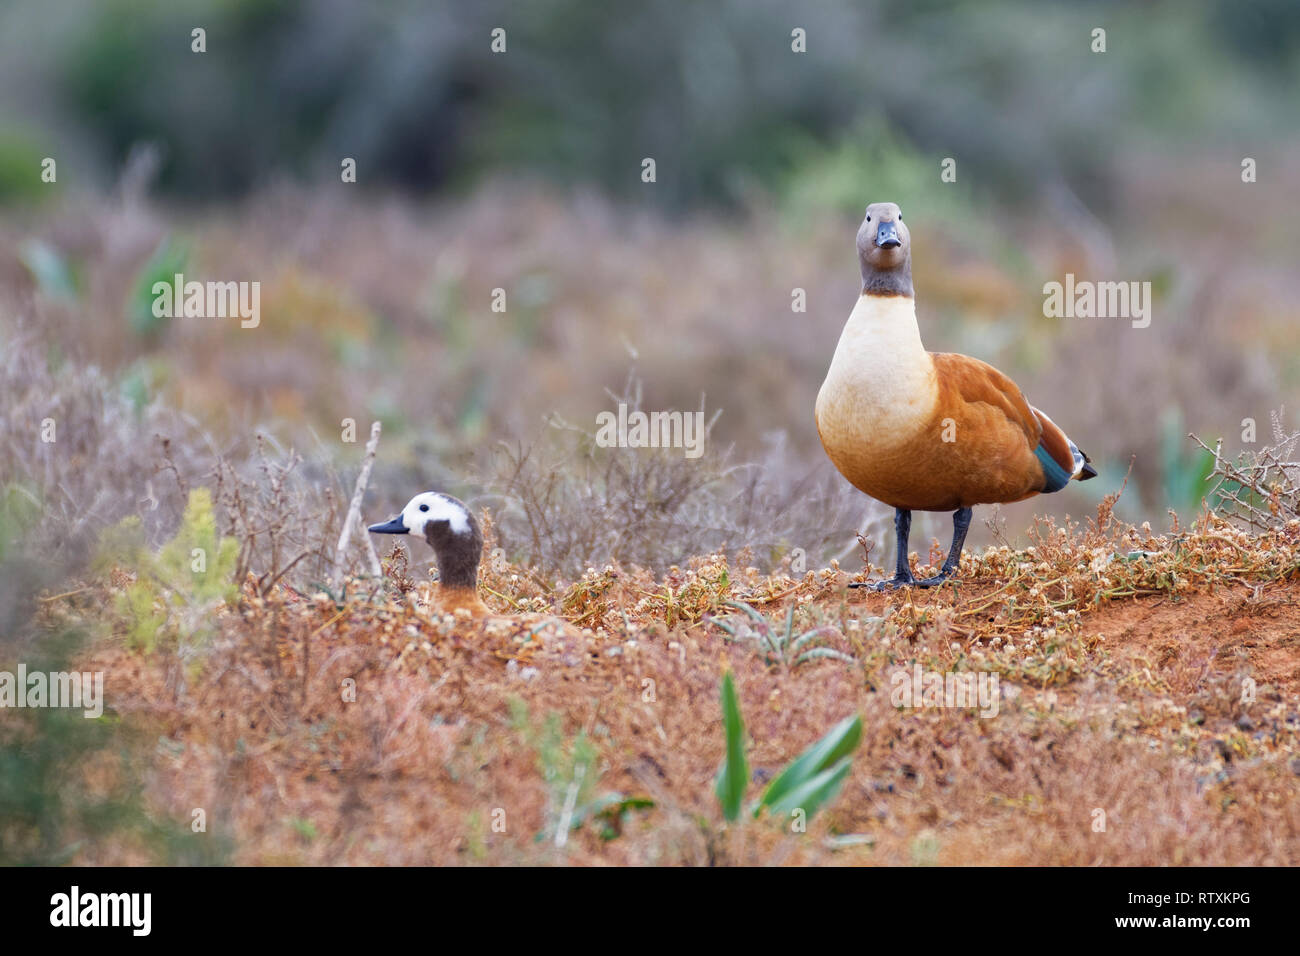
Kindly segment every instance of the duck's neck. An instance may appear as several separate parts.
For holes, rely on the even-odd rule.
[[[442,589],[455,591],[460,590],[476,593],[478,569],[481,554],[478,549],[457,549],[435,549],[440,581]]]
[[[862,276],[862,294],[890,297],[897,296],[914,297],[910,251],[903,263],[896,268],[885,270],[877,269],[864,257],[860,256],[860,269]]]
[[[478,570],[483,548],[483,536],[478,524],[472,515],[467,515],[468,532],[451,536],[437,536],[431,528],[426,531],[426,540],[435,552],[441,588],[450,591],[464,591],[476,595]]]
[[[846,323],[841,339],[842,345],[856,345],[859,359],[875,359],[868,364],[906,364],[910,360],[919,362],[925,355],[915,311],[915,301],[911,296],[864,293],[859,298]]]

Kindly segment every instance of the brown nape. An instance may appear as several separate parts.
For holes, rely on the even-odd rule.
[[[454,534],[447,521],[432,521],[426,527],[426,539],[435,552],[442,590],[446,592],[466,592],[476,595],[478,569],[482,554],[483,538],[478,522],[472,514],[468,514],[469,533],[465,534]]]
[[[862,264],[862,275],[863,281],[861,294],[866,295],[915,297],[911,276],[910,254],[904,266],[898,269],[883,271],[872,268],[863,259]]]

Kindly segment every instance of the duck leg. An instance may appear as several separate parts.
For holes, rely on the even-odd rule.
[[[973,508],[967,507],[958,510],[953,514],[954,534],[949,554],[939,573],[934,577],[916,581],[916,586],[926,588],[941,584],[946,580],[957,570],[965,539],[972,518]]]
[[[875,591],[891,590],[900,587],[914,585],[916,581],[911,572],[908,560],[908,541],[910,534],[911,511],[903,509],[896,509],[895,523],[897,548],[896,574],[893,579],[877,582],[851,582],[849,588],[865,587]]]
[[[974,510],[968,507],[957,510],[953,515],[954,533],[949,555],[937,576],[917,581],[912,574],[908,560],[908,542],[910,534],[911,511],[897,508],[895,522],[897,546],[896,573],[894,578],[878,582],[853,582],[847,585],[851,588],[864,587],[879,591],[896,589],[904,586],[934,587],[948,579],[957,568]]]

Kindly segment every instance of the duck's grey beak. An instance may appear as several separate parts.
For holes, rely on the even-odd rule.
[[[406,527],[402,520],[401,514],[384,523],[369,526],[368,530],[373,533],[398,534],[408,534],[410,529]]]
[[[881,222],[878,227],[876,239],[876,245],[881,248],[895,248],[901,245],[901,241],[898,236],[897,227],[893,221]]]

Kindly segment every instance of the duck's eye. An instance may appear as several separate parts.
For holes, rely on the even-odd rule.
[[[898,217],[898,221],[901,222],[903,221],[903,216],[902,218],[901,212]]]
[[[871,221],[871,216],[869,213],[866,218],[866,221],[869,222]]]
[[[418,509],[422,512],[426,512],[430,509],[428,504],[421,504]]]

